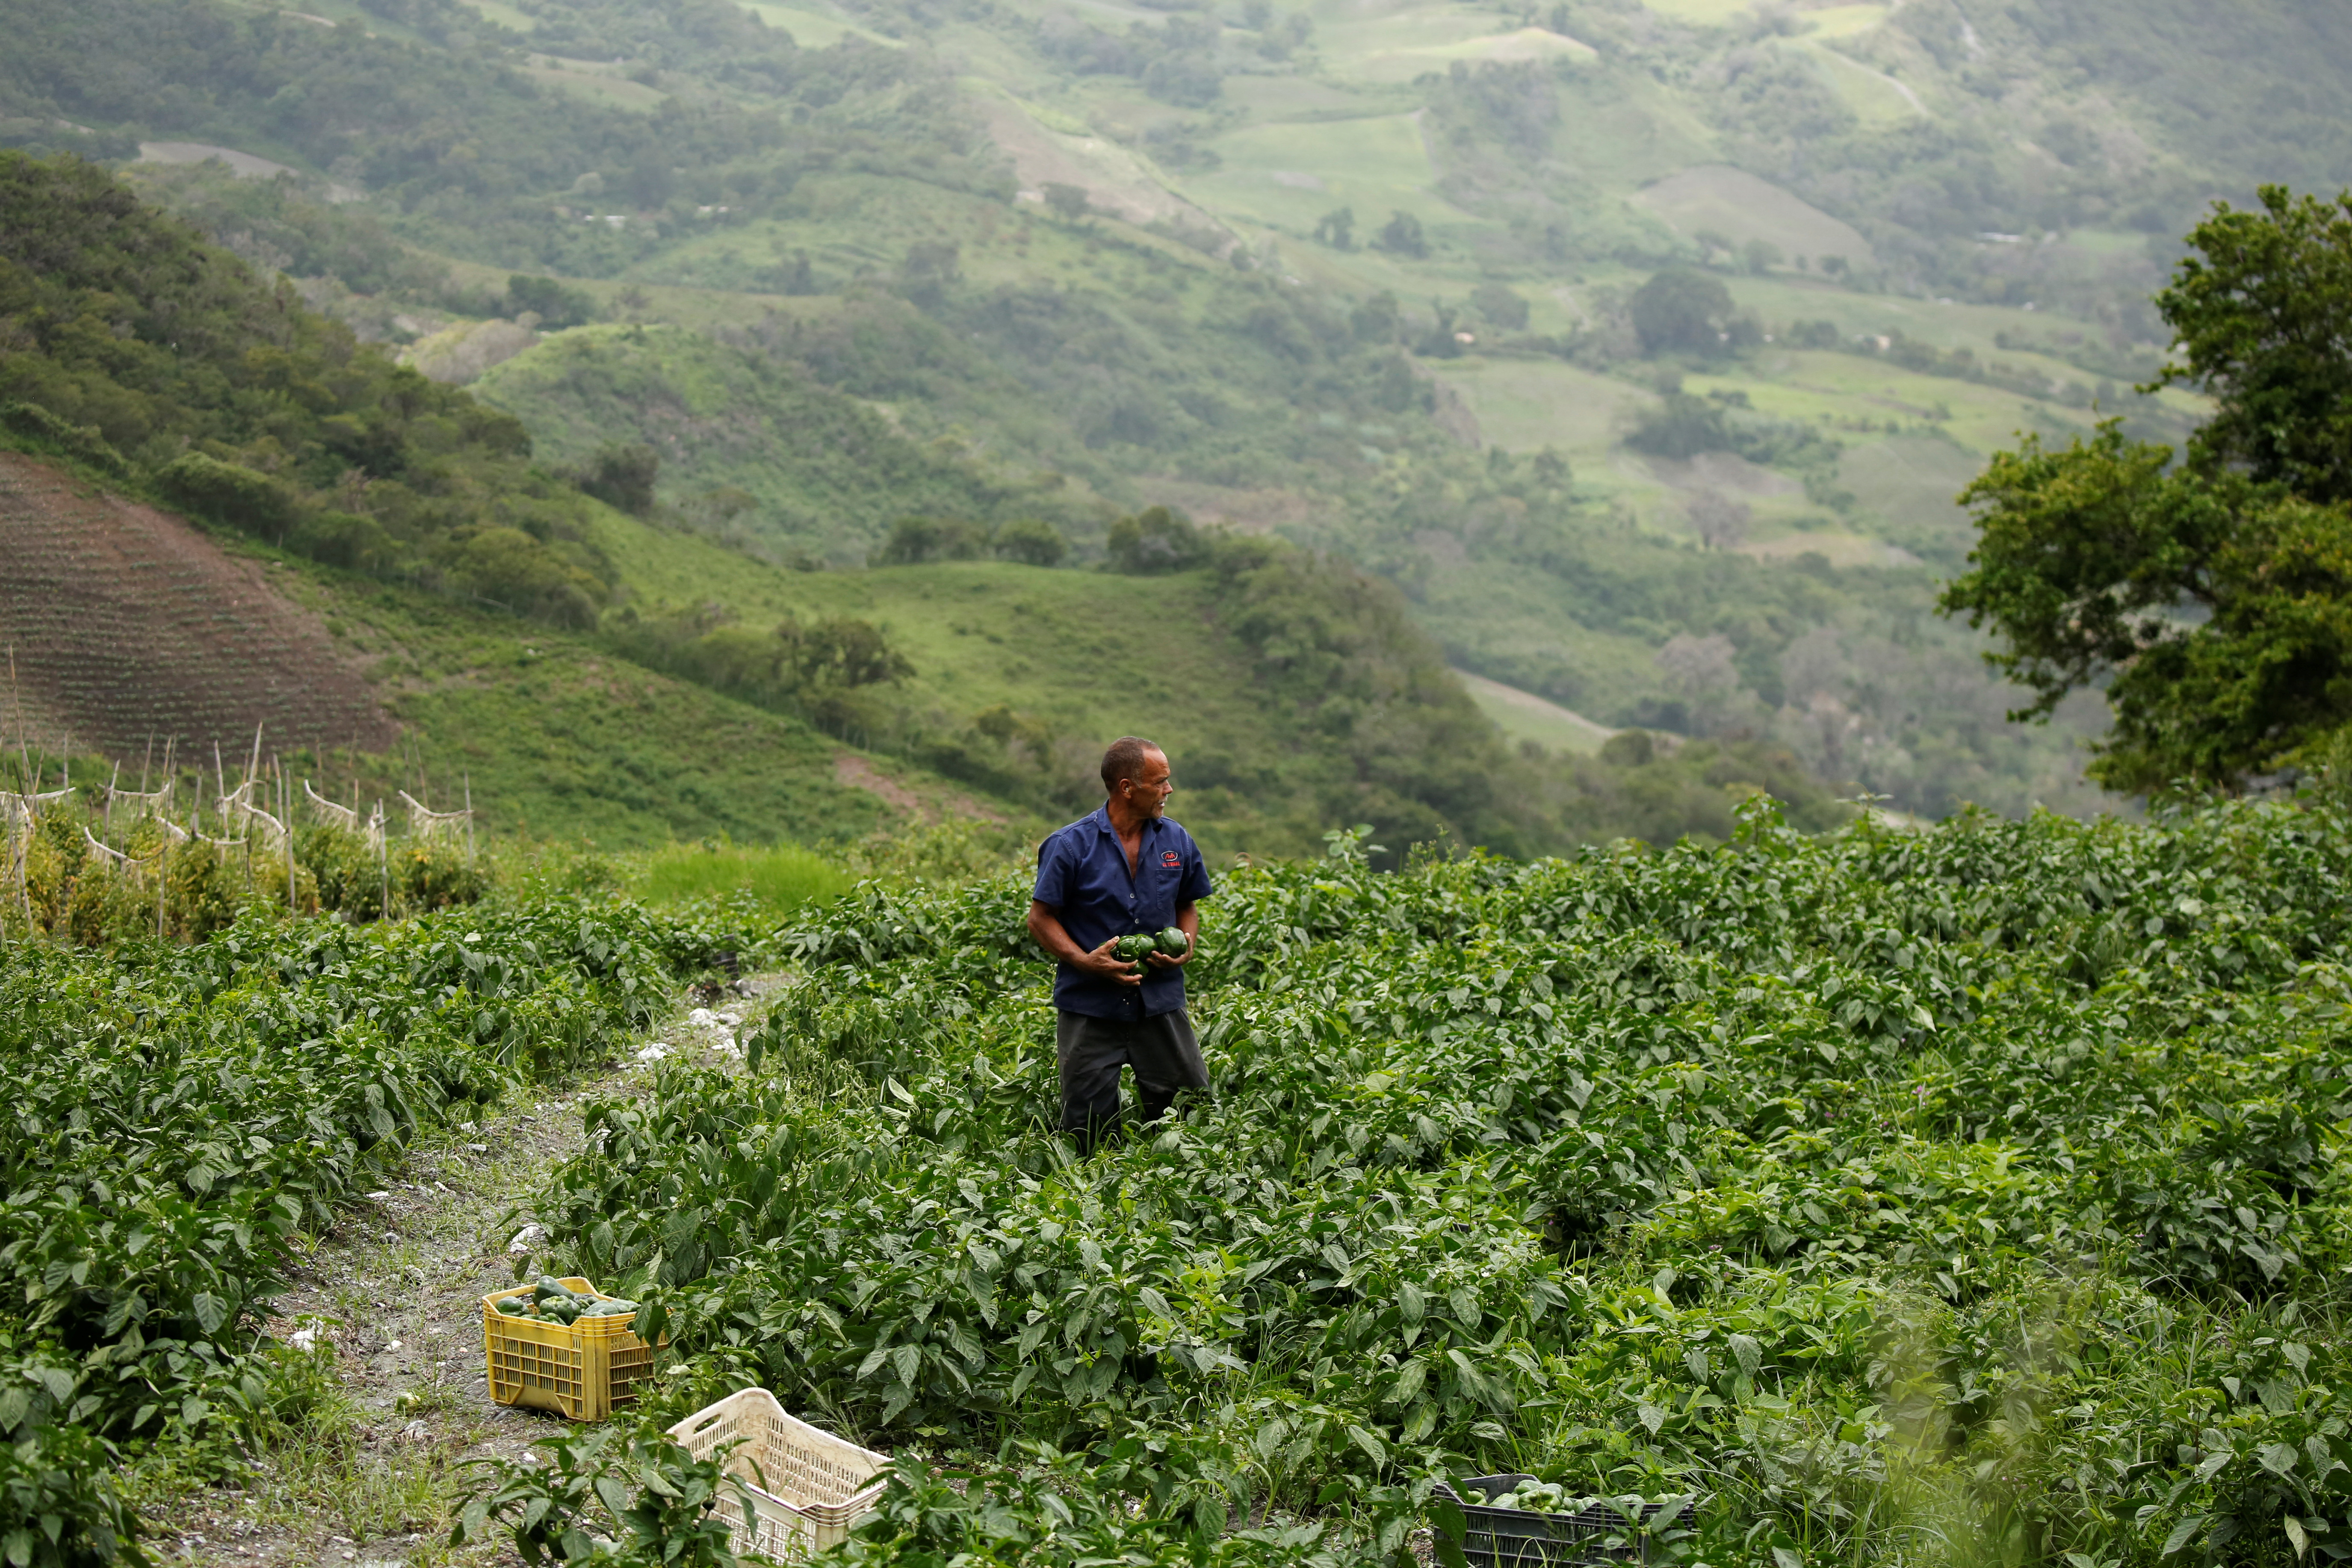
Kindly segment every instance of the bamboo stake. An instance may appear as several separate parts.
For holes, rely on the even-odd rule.
[[[111,816],[116,790],[119,781],[121,767],[119,760],[114,763],[102,816],[102,830],[110,839],[111,828]]]
[[[151,731],[147,738],[141,775],[140,792],[143,795],[147,793],[149,766],[152,759],[152,738]]]
[[[391,907],[389,898],[388,860],[388,832],[379,833],[380,876],[381,881],[380,900],[380,919],[387,922],[391,920]],[[379,819],[383,817],[381,798],[376,804],[376,814]]]
[[[468,771],[464,774],[465,807],[467,815],[467,857],[469,866],[475,861],[475,831],[470,793],[470,775]]]
[[[165,893],[167,885],[168,858],[172,836],[167,832],[162,836],[162,842],[157,854],[156,877],[157,883],[156,900],[156,936],[159,942],[164,938],[165,910]]]
[[[289,919],[297,914],[295,868],[291,829],[290,778],[273,757],[273,767],[278,770],[278,796],[288,892]]]

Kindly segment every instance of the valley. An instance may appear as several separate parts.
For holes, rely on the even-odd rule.
[[[733,553],[625,549],[596,614],[672,620],[705,604],[740,620],[846,604],[889,621],[918,671],[864,742],[1030,810],[1075,788],[1068,756],[1015,783],[994,750],[1043,757],[1061,742],[971,741],[983,717],[1069,738],[1118,712],[1058,668],[948,629],[866,567],[904,517],[1050,528],[1076,567],[1101,562],[1114,521],[1150,507],[1332,555],[1390,584],[1445,663],[1597,723],[1775,746],[1829,793],[1872,792],[1911,812],[2130,809],[2082,779],[2101,707],[2085,694],[2047,728],[2020,728],[1974,635],[1932,610],[1973,539],[1955,493],[2021,433],[2063,440],[2115,416],[2136,433],[2178,440],[2205,410],[2191,392],[2135,392],[2162,366],[2162,333],[2146,302],[2205,199],[2244,190],[2266,130],[2225,104],[2200,128],[2134,89],[2102,97],[2083,74],[2122,49],[2120,13],[2064,26],[2032,5],[1979,26],[1948,6],[1322,0],[1301,7],[1144,8],[1097,1],[930,9],[882,0],[640,14],[587,0],[386,0],[320,11],[328,27],[229,6],[165,33],[127,77],[87,68],[136,18],[130,0],[43,9],[0,102],[89,128],[16,135],[19,144],[134,158],[132,182],[353,330],[521,422],[537,463],[567,474],[641,451],[641,521]],[[955,587],[998,639],[1067,629],[1009,563]],[[2298,48],[2297,81],[2322,80],[2345,44],[2326,24],[2270,15],[2246,36]],[[1126,592],[1083,576],[1052,580],[1071,615],[1115,617]],[[1255,721],[1206,749],[1231,759],[1300,744]],[[1580,731],[1549,721],[1493,733],[1573,756]],[[2231,40],[2180,6],[2168,35],[2234,59]]]

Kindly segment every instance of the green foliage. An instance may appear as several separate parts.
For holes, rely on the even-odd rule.
[[[1429,253],[1429,243],[1418,216],[1397,209],[1378,232],[1373,243],[1377,248],[1395,255],[1415,258],[1425,258]]]
[[[1325,1531],[1294,1549],[1385,1561],[1427,1512],[1429,1478],[1516,1470],[1581,1493],[1704,1496],[1691,1559],[1894,1561],[1930,1531],[2034,1541],[2049,1561],[2154,1562],[2191,1547],[2221,1563],[2275,1563],[2352,1523],[2342,1336],[2345,909],[2334,885],[2352,822],[2320,804],[2221,805],[2143,828],[1966,815],[1924,833],[1863,825],[1809,840],[1752,804],[1728,846],[1525,864],[1431,857],[1384,875],[1360,832],[1336,832],[1320,861],[1235,871],[1208,906],[1190,984],[1212,1089],[1083,1162],[1056,1136],[1046,967],[1023,935],[1024,877],[936,892],[866,889],[802,924],[791,942],[803,968],[747,1038],[748,1073],[665,1066],[649,1087],[592,1106],[593,1145],[558,1172],[537,1207],[562,1257],[593,1276],[651,1270],[649,1300],[684,1356],[667,1397],[682,1409],[752,1383],[882,1446],[917,1446],[970,1472],[960,1486],[908,1468],[850,1556],[866,1562],[1259,1559],[1242,1522],[1313,1512]]]
[[[1478,285],[1470,297],[1470,303],[1486,321],[1498,328],[1512,331],[1523,331],[1529,322],[1529,308],[1527,300],[1507,285],[1493,280]]]
[[[702,916],[656,921],[631,908],[557,899],[366,929],[328,920],[281,924],[249,917],[197,945],[94,952],[13,939],[0,965],[0,1049],[13,1089],[9,1138],[0,1147],[0,1274],[8,1305],[0,1310],[0,1548],[13,1560],[73,1565],[142,1559],[123,1546],[137,1532],[108,1480],[116,1455],[235,1436],[270,1416],[273,1382],[262,1324],[301,1233],[324,1227],[430,1124],[471,1117],[511,1085],[604,1059],[614,1031],[641,1026],[661,1005],[675,977],[702,969],[716,950],[753,948],[753,932]]]
[[[95,426],[74,426],[37,404],[16,401],[0,404],[0,426],[35,451],[54,454],[110,474],[119,474],[127,468],[122,458],[105,440]]]
[[[474,1489],[461,1500],[449,1542],[454,1547],[490,1538],[494,1523],[510,1537],[524,1562],[537,1568],[596,1559],[624,1568],[734,1568],[739,1560],[730,1547],[730,1526],[709,1510],[723,1489],[736,1485],[724,1475],[725,1454],[698,1461],[659,1431],[608,1425],[536,1439],[531,1447],[546,1458],[530,1461],[499,1458],[472,1461],[478,1471]],[[618,1537],[617,1550],[599,1552],[598,1539]]]
[[[0,151],[0,315],[19,323],[11,351],[0,357],[0,398],[41,407],[9,425],[55,450],[60,428],[91,427],[65,447],[84,460],[111,447],[163,498],[222,523],[349,568],[419,580],[566,625],[590,623],[608,587],[608,567],[581,539],[581,504],[525,463],[530,442],[518,423],[407,371],[304,308],[289,285],[260,282],[233,256],[203,244],[184,223],[155,213],[102,171],[69,159],[44,163]]]
[[[610,640],[635,660],[756,706],[800,717],[836,732],[873,728],[872,689],[897,682],[913,673],[912,668],[871,623],[851,617],[834,617],[806,625],[788,617],[764,636],[735,624],[723,613],[706,609],[657,618],[624,618],[615,623]]]
[[[1723,408],[1706,399],[1679,391],[1666,394],[1655,406],[1642,410],[1625,438],[1626,445],[1637,450],[1669,458],[1685,459],[1705,452],[1729,449],[1732,444]]]
[[[555,279],[517,274],[508,279],[507,301],[513,314],[536,313],[541,330],[554,331],[582,324],[593,318],[595,309],[593,300],[582,290],[566,287]]]
[[[991,542],[986,530],[962,520],[907,517],[893,523],[888,536],[869,560],[873,565],[913,565],[934,561],[979,559],[988,552]]]
[[[641,443],[606,445],[587,461],[578,481],[582,489],[615,509],[638,517],[646,517],[654,510],[660,458],[653,447]]]
[[[1630,302],[1631,321],[1645,353],[1683,353],[1715,358],[1729,352],[1742,323],[1727,290],[1718,279],[1686,268],[1670,268],[1655,273],[1634,292]]]
[[[2103,682],[2117,721],[2092,771],[2110,787],[2145,793],[2177,784],[2228,788],[2288,763],[2352,717],[2352,471],[2345,468],[2343,402],[2352,364],[2331,328],[2352,292],[2352,215],[2265,186],[2263,216],[2221,209],[2189,237],[2194,248],[2157,303],[2178,333],[2185,362],[2164,377],[2198,382],[2218,404],[2177,469],[2169,446],[2127,440],[2116,420],[2056,451],[2030,436],[2017,451],[1999,453],[1961,498],[1979,510],[1980,535],[1968,571],[1945,590],[1941,608],[1993,628],[2004,646],[1987,656],[2037,694],[2026,716],[2046,716],[2071,689]]]
[[[1048,568],[1060,565],[1069,551],[1068,541],[1051,523],[1036,519],[1017,519],[998,529],[992,542],[994,552],[1002,559]]]
[[[1137,515],[1118,520],[1110,527],[1106,542],[1111,569],[1135,576],[1195,569],[1210,560],[1214,545],[1189,520],[1172,513],[1166,507],[1153,507]]]
[[[2223,202],[2187,237],[2191,249],[2155,303],[2176,335],[2177,355],[2158,382],[2190,382],[2216,400],[2216,411],[2190,443],[2197,466],[2227,468],[2321,505],[2352,502],[2352,354],[2336,328],[2352,304],[2352,191],[2332,203],[2266,184],[2260,213],[2234,211]]]
[[[2020,717],[2045,715],[2074,688],[2102,679],[2116,721],[2092,770],[2109,787],[2144,793],[2179,784],[2228,787],[2294,761],[2301,751],[2352,719],[2352,516],[2342,504],[2317,505],[2228,473],[2168,472],[2169,447],[2127,441],[2112,420],[2092,440],[2053,452],[2031,437],[2018,452],[2000,454],[1963,496],[1981,510],[1981,532],[1969,572],[1947,587],[1943,607],[1998,631],[2005,646],[1991,658],[2037,696]]]
[[[188,452],[158,468],[153,479],[160,494],[179,507],[281,544],[300,512],[298,498],[289,488],[268,475],[197,452]]]
[[[657,905],[746,894],[765,912],[781,917],[814,901],[821,901],[848,890],[851,881],[830,860],[798,846],[744,847],[720,841],[693,846],[674,846],[652,852],[645,860],[635,886],[638,897]]]

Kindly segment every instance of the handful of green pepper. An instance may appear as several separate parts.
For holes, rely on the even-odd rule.
[[[1181,928],[1171,925],[1156,933],[1145,932],[1118,938],[1112,948],[1113,956],[1124,962],[1141,963],[1155,951],[1173,958],[1181,957],[1191,946],[1190,940]]]
[[[636,1310],[637,1303],[630,1300],[603,1298],[574,1291],[552,1277],[542,1276],[534,1283],[528,1300],[520,1295],[500,1298],[494,1305],[501,1315],[569,1325],[583,1318],[628,1315]]]

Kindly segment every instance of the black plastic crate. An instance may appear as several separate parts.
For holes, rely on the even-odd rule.
[[[1553,1513],[1485,1506],[1486,1500],[1509,1492],[1534,1477],[1509,1474],[1463,1479],[1452,1487],[1441,1482],[1437,1489],[1460,1506],[1465,1521],[1465,1556],[1471,1564],[1511,1568],[1520,1565],[1569,1568],[1572,1565],[1609,1568],[1644,1560],[1639,1543],[1613,1547],[1603,1544],[1609,1536],[1630,1529],[1626,1515],[1605,1504],[1590,1506],[1575,1513]],[[1642,1521],[1652,1521],[1674,1504],[1644,1504]],[[1674,1522],[1687,1525],[1696,1514],[1692,1503],[1680,1504]]]

